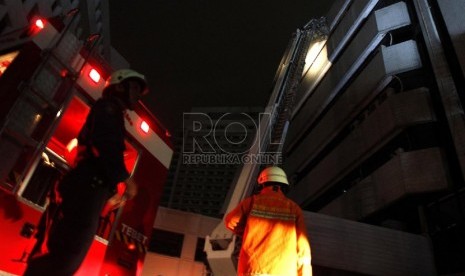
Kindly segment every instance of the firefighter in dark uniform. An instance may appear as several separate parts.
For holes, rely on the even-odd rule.
[[[78,137],[78,154],[76,158],[76,165],[63,179],[57,186],[59,197],[57,210],[52,221],[48,223],[44,233],[38,233],[42,238],[42,244],[38,244],[31,255],[24,275],[73,275],[78,269],[86,255],[98,227],[99,217],[103,207],[109,199],[117,207],[121,206],[125,200],[133,198],[137,192],[137,187],[129,175],[124,163],[125,137],[124,116],[127,109],[132,110],[141,97],[149,92],[144,76],[130,69],[123,69],[115,72],[111,75],[100,99],[95,102]],[[121,196],[114,195],[116,186],[120,182],[126,182],[125,194]],[[45,212],[44,217],[51,216]]]

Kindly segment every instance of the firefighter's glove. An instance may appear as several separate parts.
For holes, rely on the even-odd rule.
[[[133,179],[131,178],[130,178],[125,181],[126,185],[126,188],[123,197],[125,200],[129,200],[135,197],[138,191],[137,186]]]
[[[123,195],[116,193],[107,201],[105,208],[104,209],[104,210],[108,211],[103,213],[106,213],[113,210],[114,210],[123,206],[124,206],[126,200],[125,200]]]

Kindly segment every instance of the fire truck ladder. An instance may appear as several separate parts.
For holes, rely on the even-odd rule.
[[[263,167],[282,164],[282,150],[291,117],[297,86],[302,77],[305,64],[305,60],[309,46],[317,39],[321,39],[322,34],[327,36],[326,18],[312,20],[301,29],[298,29],[292,38],[282,59],[276,74],[270,99],[263,115],[260,119],[258,130],[256,134],[254,146],[250,149],[249,154],[253,156],[266,155],[260,161],[267,160],[261,164],[257,162],[251,162],[243,165],[240,172],[235,180],[234,190],[228,201],[225,214],[235,208],[239,202],[252,193],[258,173]],[[225,226],[223,221],[213,231],[211,235],[206,237],[205,249],[210,267],[214,275],[228,276],[236,275],[237,257],[240,245],[236,238]]]

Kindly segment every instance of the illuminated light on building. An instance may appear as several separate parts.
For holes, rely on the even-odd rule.
[[[321,41],[319,41],[312,44],[307,53],[305,60],[305,66],[303,72],[304,75],[312,66],[312,71],[318,71],[322,68],[324,64],[328,62],[327,57],[326,39]]]

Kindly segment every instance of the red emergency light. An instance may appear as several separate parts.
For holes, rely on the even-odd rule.
[[[148,133],[150,129],[149,125],[146,123],[148,122],[142,121],[140,125],[141,130],[145,133]]]
[[[46,21],[44,19],[36,17],[36,18],[31,21],[31,24],[29,30],[29,35],[34,35],[41,31],[45,28]]]
[[[40,30],[44,28],[45,24],[43,20],[41,19],[36,19],[35,24],[36,27]]]
[[[132,251],[136,249],[136,245],[133,243],[129,243],[127,246],[128,249]]]
[[[96,83],[98,83],[100,81],[101,77],[100,73],[96,70],[93,67],[89,72],[89,76],[92,80],[93,81]]]

